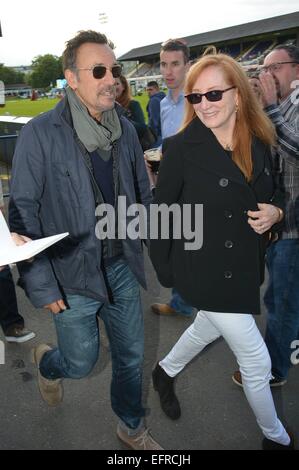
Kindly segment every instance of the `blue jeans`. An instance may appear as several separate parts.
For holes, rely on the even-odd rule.
[[[143,318],[139,287],[137,280],[124,261],[120,260],[106,268],[107,283],[111,292],[113,300],[110,304],[106,305],[96,300],[84,296],[74,295],[67,295],[68,309],[54,317],[58,341],[58,347],[44,354],[40,364],[40,371],[43,376],[48,379],[68,378],[79,379],[89,374],[97,361],[99,352],[99,338],[97,314],[103,319],[110,343],[112,363],[111,402],[112,408],[121,421],[130,429],[137,429],[143,421],[144,411],[142,404],[142,373],[144,346]]]
[[[272,373],[276,379],[285,379],[291,366],[290,358],[293,351],[290,346],[293,340],[297,340],[299,333],[299,239],[281,240],[271,245],[267,251],[267,265],[269,273],[269,284],[264,299],[268,314],[265,341],[269,351],[272,362]]]
[[[169,302],[170,307],[172,308],[181,314],[185,316],[192,316],[193,312],[193,307],[189,305],[185,302],[177,291],[173,288],[172,291],[172,296]]]

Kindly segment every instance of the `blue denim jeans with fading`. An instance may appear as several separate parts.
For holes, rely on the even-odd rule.
[[[172,308],[182,315],[187,317],[191,317],[193,314],[193,307],[186,303],[178,292],[173,288],[172,290],[172,294],[171,298],[169,302],[170,307]]]
[[[291,355],[294,350],[291,347],[292,342],[298,339],[299,335],[299,239],[291,239],[287,240],[280,240],[268,247],[266,260],[269,273],[269,283],[265,295],[264,300],[268,314],[265,341],[269,351],[272,363],[272,373],[275,378],[281,379],[285,379],[291,366]]]
[[[97,314],[103,319],[106,329],[110,344],[112,363],[111,404],[114,411],[127,428],[134,430],[141,426],[145,412],[142,403],[142,372],[144,348],[143,316],[138,282],[128,266],[122,259],[106,268],[106,276],[113,300],[113,302],[107,305],[88,297],[77,295],[67,295],[68,309],[54,317],[58,341],[58,347],[44,354],[40,364],[40,371],[43,376],[48,379],[68,378],[79,379],[89,374],[97,361],[99,352],[99,336]]]

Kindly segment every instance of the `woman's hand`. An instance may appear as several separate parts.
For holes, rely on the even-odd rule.
[[[282,211],[277,207],[271,204],[259,203],[258,205],[259,211],[248,211],[247,213],[249,217],[248,222],[254,231],[259,234],[262,234],[268,231],[273,225],[277,223],[282,219],[283,215]]]

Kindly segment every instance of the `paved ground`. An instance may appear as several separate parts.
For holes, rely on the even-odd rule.
[[[35,310],[24,296],[23,292],[17,288],[20,311],[26,318],[27,326],[37,333],[36,339],[22,345],[6,344],[6,364],[0,366],[1,409],[0,414],[0,449],[80,449],[119,450],[124,448],[117,438],[115,432],[117,420],[110,408],[109,385],[111,374],[111,361],[105,333],[101,333],[102,343],[100,359],[92,374],[86,379],[64,382],[65,394],[64,402],[56,408],[49,408],[41,399],[37,388],[34,367],[30,361],[30,349],[39,342],[49,342],[55,344],[55,334],[50,315],[41,310]],[[171,421],[161,412],[157,395],[153,390],[150,380],[150,373],[155,361],[166,353],[191,321],[180,317],[160,318],[150,312],[150,304],[154,301],[166,301],[169,297],[169,291],[162,288],[159,296],[153,273],[147,268],[150,284],[149,293],[142,292],[145,322],[144,402],[148,410],[148,423],[154,435],[164,448],[169,450],[214,449],[260,449],[262,437],[241,389],[232,384],[231,375],[237,366],[234,357],[223,340],[219,340],[193,361],[180,376],[177,382],[177,392],[182,408],[182,417],[176,422]],[[294,367],[290,374],[289,381],[283,388],[274,390],[273,394],[281,419],[295,430],[299,428],[299,367]],[[257,322],[264,330],[265,314]],[[1,331],[0,339],[4,339]]]

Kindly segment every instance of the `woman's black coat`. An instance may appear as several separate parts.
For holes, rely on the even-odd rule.
[[[154,203],[170,205],[174,203],[182,204],[203,204],[203,244],[201,248],[193,251],[184,249],[184,244],[189,241],[184,238],[163,240],[151,240],[151,258],[161,284],[166,287],[175,287],[184,299],[198,309],[211,311],[260,314],[260,285],[264,277],[264,259],[266,244],[269,234],[262,236],[255,233],[248,223],[247,210],[258,210],[257,203],[274,203],[274,185],[271,167],[271,156],[269,147],[254,138],[252,149],[254,170],[251,182],[247,183],[243,174],[218,142],[213,133],[203,125],[196,117],[185,130],[166,140],[163,146],[163,156],[156,190]]]

